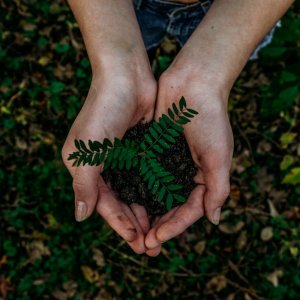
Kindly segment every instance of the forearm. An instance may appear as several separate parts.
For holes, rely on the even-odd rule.
[[[282,16],[286,11],[293,1],[291,0],[280,1],[276,0],[215,0],[212,6],[201,23],[192,35],[176,59],[175,64],[187,64],[179,67],[193,70],[193,65],[188,63],[186,59],[194,63],[203,74],[203,80],[231,88],[232,85],[247,61],[250,55],[256,46]]]
[[[70,7],[73,12],[75,17],[78,22],[93,69],[93,72],[110,60],[110,57],[117,59],[120,57],[125,58],[126,56],[135,57],[145,56],[146,54],[140,31],[133,8],[132,0],[90,0],[86,1],[78,0],[68,0]]]

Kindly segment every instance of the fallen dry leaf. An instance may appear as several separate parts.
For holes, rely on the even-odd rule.
[[[273,228],[269,226],[264,228],[263,228],[261,232],[261,235],[260,236],[263,241],[268,241],[272,239],[273,235]]]
[[[223,275],[219,275],[214,277],[209,281],[207,282],[206,287],[208,293],[213,292],[219,292],[223,289],[226,288],[227,284],[227,280],[225,276]]]
[[[5,256],[4,254],[0,260],[0,267],[8,263],[7,262],[8,260],[6,254]]]
[[[259,153],[263,153],[271,151],[272,147],[270,143],[265,140],[261,140],[263,141],[260,141],[257,147],[257,152]]]
[[[91,251],[93,251],[93,258],[96,263],[97,266],[101,267],[105,266],[105,262],[103,252],[100,250],[95,248]]]
[[[233,225],[229,223],[225,222],[220,224],[219,227],[218,227],[221,232],[228,234],[234,234],[238,232],[244,227],[245,223],[243,221],[239,221],[237,224]]]
[[[202,255],[205,249],[206,243],[205,241],[199,241],[194,247],[195,252],[200,255]]]
[[[17,149],[22,150],[26,150],[28,146],[26,142],[20,138],[21,137],[16,136],[16,140],[15,144],[16,143],[15,145]]]
[[[247,244],[248,238],[247,231],[245,230],[243,230],[238,237],[236,241],[236,248],[240,250],[242,250]]]
[[[39,58],[38,63],[42,66],[46,66],[50,61],[50,57],[46,56],[43,56]]]
[[[67,293],[60,290],[55,290],[52,292],[52,296],[56,299],[61,300],[68,300],[68,296]]]
[[[247,293],[245,293],[244,296],[244,300],[253,300],[253,298]]]
[[[235,299],[235,295],[236,294],[232,293],[228,295],[226,299],[227,300],[234,300]]]
[[[49,249],[44,243],[42,240],[35,240],[29,243],[25,246],[31,262],[33,262],[38,259],[41,259],[43,255],[44,256],[50,256],[51,254],[50,250]]]
[[[50,227],[48,228],[53,228],[55,229],[59,227],[59,224],[55,217],[51,214],[46,214],[47,222],[48,224],[46,225]]]
[[[228,204],[230,208],[235,208],[238,204],[238,203],[240,200],[241,192],[239,187],[235,185],[231,185],[230,194],[230,198],[228,202]]]
[[[298,247],[293,247],[295,246],[289,248],[289,249],[292,256],[294,257],[298,256],[299,251]]]
[[[31,236],[33,239],[42,240],[49,240],[50,238],[49,236],[42,232],[41,232],[34,230],[31,235]]]
[[[278,287],[279,283],[279,278],[283,276],[283,271],[279,269],[278,269],[274,271],[267,276],[267,280],[272,283],[272,284],[274,287]]]
[[[269,206],[270,214],[272,217],[277,217],[279,214],[274,205],[272,201],[271,200],[267,200]]]
[[[99,273],[95,270],[92,270],[89,266],[85,265],[84,265],[80,267],[82,268],[81,269],[85,279],[89,282],[92,283],[97,283],[95,282],[99,281],[100,277]]]

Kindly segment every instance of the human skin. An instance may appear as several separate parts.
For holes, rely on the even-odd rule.
[[[73,178],[76,208],[83,212],[80,203],[85,203],[87,208],[85,216],[80,218],[77,210],[77,219],[84,219],[91,214],[95,206],[98,212],[120,236],[124,238],[135,252],[155,256],[160,253],[161,243],[175,237],[205,214],[214,225],[219,223],[221,208],[229,192],[229,174],[232,156],[233,144],[232,132],[227,114],[227,102],[231,87],[257,44],[284,13],[293,1],[259,0],[215,0],[207,15],[178,54],[172,64],[159,80],[158,90],[153,78],[132,5],[131,0],[91,0],[87,1],[69,0],[70,6],[79,24],[92,65],[93,77],[90,92],[81,111],[73,124],[63,149],[63,159]],[[90,167],[73,168],[67,160],[68,154],[74,151],[74,139],[91,139],[102,140],[106,138],[122,137],[127,129],[144,119],[149,121],[152,117],[156,100],[156,117],[164,113],[171,103],[182,96],[186,98],[190,106],[201,113],[192,122],[185,126],[185,135],[193,158],[198,170],[195,180],[199,185],[192,192],[187,202],[175,208],[151,224],[143,207],[136,205],[129,207],[117,199],[99,175],[100,168]]]
[[[92,68],[92,81],[89,93],[81,110],[71,128],[62,150],[63,160],[73,178],[73,186],[75,197],[75,216],[77,221],[82,221],[89,217],[95,209],[120,236],[125,239],[136,253],[142,253],[146,252],[144,240],[149,228],[149,222],[144,207],[134,204],[129,207],[117,199],[110,187],[105,184],[100,174],[101,167],[72,167],[72,163],[66,159],[75,150],[74,139],[91,140],[102,140],[106,138],[112,140],[116,137],[121,138],[127,129],[142,121],[150,121],[153,117],[157,89],[157,85],[153,77],[147,55],[136,19],[132,3],[127,0],[92,0],[86,1],[70,0],[69,3],[79,24],[84,40]]]

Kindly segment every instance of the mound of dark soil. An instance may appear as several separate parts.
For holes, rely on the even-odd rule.
[[[167,212],[164,201],[158,202],[150,191],[148,190],[147,185],[144,181],[137,168],[133,168],[129,170],[108,169],[102,173],[104,180],[111,185],[112,189],[116,192],[120,199],[128,204],[137,203],[143,205],[150,216],[161,215]],[[196,185],[193,179],[196,173],[196,168],[191,156],[189,149],[184,136],[180,136],[175,144],[173,144],[169,150],[165,150],[163,154],[158,156],[157,158],[164,167],[176,177],[175,182],[184,186],[178,193],[187,198]],[[145,139],[143,135],[148,131],[150,124],[139,124],[126,132],[124,139],[125,138],[141,142]],[[178,202],[174,201],[173,206],[178,205]]]

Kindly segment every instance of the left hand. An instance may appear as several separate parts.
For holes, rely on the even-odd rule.
[[[191,193],[186,203],[176,207],[164,215],[158,218],[146,236],[145,244],[147,249],[146,253],[150,256],[157,256],[160,252],[160,244],[180,234],[205,214],[211,222],[217,225],[219,223],[221,208],[229,193],[230,188],[229,179],[229,174],[231,165],[233,149],[233,136],[227,113],[227,102],[229,90],[219,88],[215,81],[210,83],[203,75],[195,63],[196,68],[177,68],[174,63],[162,76],[159,81],[159,86],[155,117],[158,118],[163,113],[167,114],[167,109],[171,106],[173,102],[178,102],[182,95],[184,96],[189,107],[194,109],[200,113],[192,119],[192,121],[184,126],[184,133],[190,149],[192,157],[198,170],[194,180],[198,185]]]

